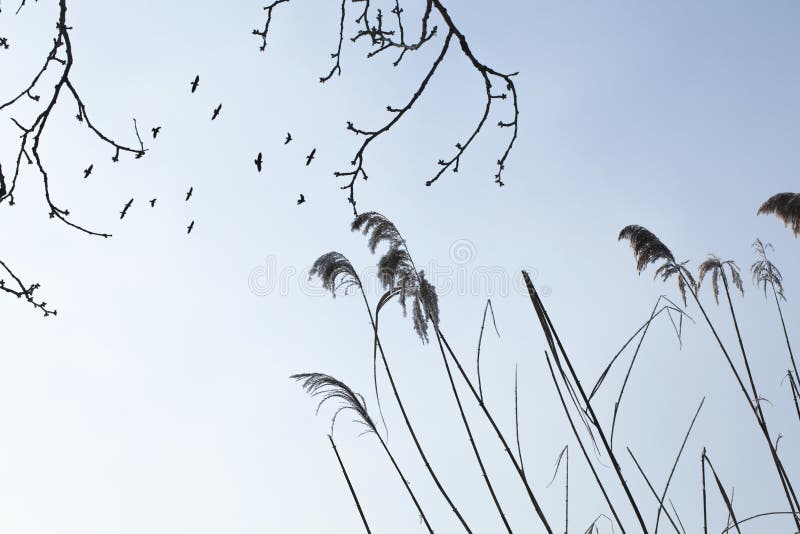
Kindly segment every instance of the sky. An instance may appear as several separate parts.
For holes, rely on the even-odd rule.
[[[338,3],[290,1],[275,9],[266,51],[250,32],[265,22],[259,2],[110,2],[79,0],[68,3],[75,60],[73,80],[96,124],[119,140],[135,142],[132,117],[144,132],[162,125],[158,139],[146,138],[147,156],[113,163],[109,151],[74,120],[75,104],[66,98],[56,109],[40,146],[57,200],[78,222],[114,235],[109,239],[90,238],[48,218],[40,176],[25,168],[13,206],[0,205],[0,256],[24,280],[34,282],[59,315],[50,319],[11,297],[0,298],[0,531],[19,533],[358,532],[362,527],[328,442],[331,408],[320,410],[288,376],[303,371],[329,372],[363,394],[373,411],[371,326],[359,298],[327,296],[306,274],[317,255],[338,249],[363,273],[373,304],[380,295],[365,238],[348,230],[353,215],[334,171],[345,169],[359,143],[345,122],[376,129],[412,94],[441,46],[441,35],[394,69],[389,56],[366,59],[367,47],[344,41],[341,75],[322,85],[338,40]],[[770,241],[786,282],[785,320],[796,336],[800,244],[776,218],[755,215],[759,205],[774,193],[798,190],[800,121],[799,6],[796,2],[459,2],[447,6],[479,59],[502,72],[518,72],[520,136],[506,164],[503,189],[492,181],[508,132],[491,126],[509,118],[510,108],[499,105],[455,174],[447,172],[432,188],[424,185],[482,113],[482,80],[454,47],[414,109],[365,154],[370,179],[356,190],[359,209],[380,211],[394,221],[439,290],[443,333],[472,370],[485,301],[491,297],[500,337],[488,330],[483,337],[482,378],[487,404],[507,436],[514,433],[514,366],[519,372],[520,437],[527,476],[553,525],[563,524],[563,471],[548,488],[560,448],[570,445],[570,529],[583,530],[600,514],[608,514],[563,416],[543,357],[546,344],[518,272],[529,270],[585,384],[592,384],[612,355],[647,317],[659,294],[678,300],[676,287],[637,274],[630,248],[616,237],[625,224],[644,224],[694,268],[711,252],[738,261],[745,277],[745,297],[733,297],[767,414],[790,472],[800,471],[800,433],[783,377],[789,362],[774,306],[749,281],[753,240]],[[662,318],[647,335],[620,410],[614,447],[652,525],[657,507],[624,448],[629,446],[657,488],[662,488],[695,408],[706,399],[669,491],[689,533],[701,528],[699,457],[705,445],[741,516],[786,509],[762,439],[697,308],[690,304],[681,342]],[[473,458],[435,345],[422,345],[396,303],[382,317],[382,340],[413,421],[438,472],[476,533],[503,531]],[[405,533],[423,529],[376,439],[342,417],[334,434],[374,532]],[[7,0],[0,7],[0,32],[12,45],[0,53],[0,101],[16,94],[35,74],[52,43],[57,4],[52,0],[30,3],[20,12]],[[459,531],[411,447],[383,376],[380,380],[390,443],[438,533]],[[466,408],[515,532],[542,532],[524,492],[476,406]],[[0,159],[5,170],[19,132],[11,121],[36,109],[30,106],[0,118]],[[730,318],[705,287],[701,296],[727,346],[737,356]],[[608,425],[624,370],[616,368],[594,406]],[[749,532],[790,532],[785,516],[751,522]],[[724,506],[716,495],[708,499],[714,530],[725,528]],[[251,160],[263,151],[264,171],[258,174]],[[135,201],[124,221],[117,214],[131,197]],[[189,94],[189,83],[199,73],[199,92]],[[601,474],[619,496],[609,468]],[[211,123],[211,110],[222,102],[221,116]],[[317,159],[307,167],[304,158],[315,147]],[[93,162],[94,174],[84,181],[82,171]]]

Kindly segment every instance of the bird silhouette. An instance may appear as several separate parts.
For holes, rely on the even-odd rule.
[[[156,203],[157,199],[156,198],[149,200],[151,207],[154,207]]]
[[[84,179],[88,178],[91,174],[93,169],[93,164],[89,164],[91,165],[83,171],[84,177]]]
[[[193,81],[190,83],[191,87],[191,91],[193,94],[196,90],[199,84],[199,75],[196,75]]]
[[[310,165],[311,161],[313,160],[315,156],[316,148],[313,148],[311,152],[306,158],[306,166]]]
[[[127,213],[132,204],[134,200],[132,197],[125,205],[120,213],[120,219],[123,219]]]
[[[186,199],[184,200],[188,201],[191,197],[193,193],[193,187],[190,187],[190,188],[186,194]]]
[[[187,230],[187,234],[189,234],[192,232],[194,225],[194,221],[193,219],[189,225],[188,224]]]
[[[262,168],[262,162],[263,162],[262,158],[262,154],[263,153],[259,152],[254,162],[257,168],[258,172],[261,172]]]
[[[155,139],[160,132],[161,128],[161,126],[151,128],[153,139]]]
[[[301,193],[299,198],[297,201],[297,205],[300,205],[306,202],[304,195]]]
[[[291,133],[289,133],[287,132],[284,144],[287,144],[293,140]]]
[[[213,111],[211,120],[215,120],[218,117],[221,110],[222,104],[220,103]]]

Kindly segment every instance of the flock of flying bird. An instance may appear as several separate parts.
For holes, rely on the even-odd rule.
[[[259,173],[261,172],[263,164],[263,156],[262,152],[259,152],[254,160],[255,165]],[[309,166],[315,157],[316,152],[316,148],[313,148],[311,152],[306,156],[306,166]],[[287,132],[286,137],[284,141],[284,145],[290,143],[293,139],[291,133]],[[306,202],[304,195],[301,193],[297,201],[297,205],[300,205]]]
[[[132,197],[124,206],[120,214],[120,219],[124,219],[133,204],[134,200]],[[263,156],[260,151],[254,161],[258,172],[261,172],[263,165]],[[194,79],[190,82],[191,93],[195,93],[199,85],[199,75],[196,75]],[[309,166],[314,159],[317,150],[314,147],[306,157],[306,166]],[[211,119],[213,121],[219,116],[223,105],[220,103],[213,109]],[[82,173],[85,180],[92,174],[94,165],[90,164]],[[156,139],[161,130],[161,126],[151,127],[152,138]],[[188,202],[193,194],[193,187],[190,187],[185,196],[185,201]],[[287,133],[284,141],[284,145],[289,144],[293,139],[291,133]],[[296,203],[300,205],[306,202],[305,196],[301,193]],[[187,227],[187,234],[191,233],[194,227],[195,222],[193,219]],[[157,198],[154,198],[149,201],[151,208],[156,206]]]

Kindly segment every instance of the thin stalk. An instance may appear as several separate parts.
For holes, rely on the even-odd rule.
[[[747,517],[737,522],[739,525],[749,521],[763,517],[769,516],[782,515],[798,515],[794,512],[780,511],[776,511],[772,512],[764,512]],[[720,533],[725,534],[735,526],[729,526]]]
[[[659,508],[657,514],[655,530],[656,534],[658,530],[661,511],[663,508],[663,503],[666,497],[669,486],[676,469],[681,456],[689,437],[695,423],[705,401],[705,397],[703,397],[696,411],[688,429],[684,437],[683,441],[676,457],[659,501]]]
[[[686,531],[679,514],[674,504],[671,499],[669,499],[670,507],[671,507],[680,527],[681,527],[682,534],[686,534]]]
[[[568,447],[566,451],[565,480],[565,534],[568,534],[569,507],[569,450]]]
[[[447,374],[455,400],[471,446],[485,482],[496,508],[507,531],[511,534],[512,530],[489,478],[482,459],[476,444],[457,389],[444,348],[442,344],[438,326],[434,325],[437,336],[437,340]]]
[[[650,325],[656,313],[657,307],[659,303],[657,302],[651,313],[650,319],[646,324],[639,339],[638,343],[628,368],[617,398],[616,403],[615,401],[610,436],[610,443],[613,449],[616,422],[619,408],[623,395],[634,365]]]
[[[518,366],[515,365],[514,386],[515,419],[515,432],[518,456],[522,475],[525,476],[524,469],[524,465],[520,441],[519,430],[519,421],[518,398]]]
[[[379,339],[378,320],[380,308],[384,303],[385,295],[379,303],[374,316],[366,296],[360,285],[359,287],[373,327],[374,337],[374,345],[378,347],[379,353],[393,393],[407,428],[417,450],[431,478],[439,491],[459,521],[466,532],[471,533],[472,531],[446,491],[431,465],[424,451],[407,413],[399,393],[386,356]]]
[[[708,534],[707,507],[706,486],[705,467],[705,463],[706,449],[704,446],[701,456],[702,489],[703,518],[703,533]]]
[[[800,421],[800,390],[794,376],[791,371],[792,370],[787,370],[787,377],[789,378],[790,386],[795,407],[798,418]]]
[[[738,521],[736,518],[730,498],[729,498],[719,477],[708,456],[705,452],[703,456],[705,463],[707,463],[711,470],[721,496],[727,508],[729,513],[733,520],[733,525],[739,534],[741,534]]]
[[[367,534],[371,534],[371,530],[369,526],[360,503],[344,464],[333,439],[329,433],[328,437],[348,486],[362,521],[366,530]]]
[[[632,451],[629,446],[625,448],[631,457],[634,463],[649,489],[651,493],[659,504],[659,510],[664,509],[665,517],[666,516],[678,534],[680,534],[678,527],[664,507],[663,502],[659,497],[655,489]]]
[[[732,525],[731,520],[732,522],[732,518],[730,513],[730,511],[726,520],[726,530],[729,529]],[[735,497],[735,488],[733,487],[732,486],[730,498],[731,504],[733,504]]]
[[[595,413],[558,335],[537,293],[527,272],[523,270],[522,272],[532,302],[536,311],[549,344],[554,353],[554,359],[560,368],[560,360],[557,355],[554,340],[557,344],[563,358],[566,363],[573,381],[577,387],[587,411],[599,435],[621,485],[636,516],[642,530],[645,534],[648,532],[646,524],[628,484],[623,476],[621,468]]]
[[[478,388],[481,400],[483,399],[482,382],[480,368],[480,360],[482,340],[488,310],[491,311],[492,321],[496,332],[499,338],[499,332],[496,324],[495,317],[491,302],[491,299],[487,299],[487,303],[484,310],[479,336],[477,349],[476,362],[478,382]]]
[[[599,476],[595,467],[575,425],[558,382],[549,354],[545,351],[546,360],[551,374],[552,379],[566,416],[575,437],[599,488],[615,519],[623,534],[625,534],[625,530],[622,522],[619,517],[602,481]]]
[[[434,532],[421,506],[403,473],[393,455],[390,451],[387,444],[377,431],[376,434],[384,450],[388,456],[398,475],[401,479],[418,512],[421,519],[429,533],[433,534]]]
[[[502,432],[485,404],[481,399],[477,390],[474,386],[467,373],[441,331],[438,331],[439,337],[468,387],[496,434],[501,443],[503,448],[514,467],[527,492],[529,499],[534,507],[539,518],[549,534],[553,532],[545,516],[543,511],[530,486],[520,463],[518,463],[510,446]]]
[[[800,374],[798,374],[798,368],[794,356],[792,347],[789,338],[787,329],[779,300],[777,291],[775,287],[774,282],[771,282],[772,289],[779,315],[780,320],[791,361],[795,374],[796,378],[800,379]]]
[[[597,393],[600,387],[606,378],[611,369],[611,368],[622,353],[644,329],[648,327],[658,315],[665,311],[669,312],[670,309],[682,313],[682,311],[673,306],[664,305],[644,323],[632,334],[611,359],[609,363],[598,378],[589,396],[589,400],[592,400]],[[666,299],[662,296],[655,302],[657,307],[661,299]],[[666,301],[671,302],[667,298]]]
[[[723,271],[722,276],[723,285],[728,303],[731,316],[734,325],[737,338],[742,355],[745,367],[753,395],[753,399],[759,416],[762,422],[766,425],[766,421],[760,406],[760,397],[758,394],[745,348],[730,294],[727,279]]]
[[[565,461],[565,534],[568,532],[569,502],[569,449],[567,444],[562,449],[557,459],[552,479],[547,485],[548,488],[555,480],[562,462]]]

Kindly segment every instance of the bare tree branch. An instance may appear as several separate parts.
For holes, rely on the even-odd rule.
[[[354,43],[367,39],[371,48],[366,58],[373,58],[387,51],[394,51],[398,54],[392,64],[397,68],[407,53],[417,51],[437,36],[438,28],[431,20],[435,12],[446,31],[439,53],[407,103],[401,107],[386,106],[386,110],[396,115],[381,128],[368,130],[357,127],[349,120],[346,129],[365,138],[350,161],[350,169],[336,171],[334,176],[346,179],[341,189],[348,192],[347,198],[356,215],[355,185],[359,179],[368,180],[364,160],[366,149],[375,139],[388,132],[414,105],[424,93],[429,83],[443,62],[453,39],[458,43],[461,52],[482,78],[485,92],[485,101],[480,119],[464,140],[454,143],[455,152],[449,156],[438,160],[439,168],[425,184],[430,186],[441,178],[446,171],[458,172],[461,157],[486,126],[493,103],[498,100],[511,100],[514,115],[506,121],[498,121],[497,128],[511,130],[510,138],[506,147],[498,159],[494,181],[500,186],[504,185],[502,178],[506,162],[517,138],[519,110],[517,90],[512,78],[517,73],[502,73],[480,61],[472,50],[467,39],[456,24],[441,0],[423,0],[425,8],[419,20],[419,36],[410,40],[409,29],[404,21],[402,8],[399,0],[395,0],[391,13],[394,17],[386,17],[381,9],[372,5],[371,0],[350,0],[350,4],[362,4],[355,22],[357,29],[350,41]],[[341,75],[341,57],[345,31],[346,7],[347,0],[342,0],[337,51],[330,55],[336,61],[327,74],[320,77],[320,82],[327,82],[335,75]],[[277,5],[290,0],[277,0],[263,8],[267,13],[263,29],[253,30],[253,34],[259,36],[262,42],[260,49],[265,50],[273,10]]]
[[[7,200],[10,207],[16,202],[14,194],[18,179],[22,173],[23,162],[28,165],[34,165],[42,180],[45,198],[51,219],[57,219],[82,233],[107,238],[111,234],[93,230],[70,219],[70,211],[59,206],[53,199],[51,193],[51,177],[40,153],[40,145],[52,112],[56,105],[65,98],[72,98],[77,108],[76,119],[87,126],[97,139],[114,150],[112,158],[115,162],[119,160],[120,153],[129,153],[140,159],[146,152],[134,118],[134,125],[138,146],[129,146],[113,139],[98,128],[89,118],[87,108],[71,78],[71,72],[74,61],[70,32],[71,28],[67,24],[67,0],[58,0],[59,12],[53,44],[40,69],[26,85],[14,97],[0,105],[0,111],[5,110],[14,114],[16,104],[24,100],[41,103],[41,110],[29,121],[11,115],[11,121],[20,129],[19,144],[10,176],[4,175],[2,162],[0,162],[0,206]],[[19,288],[13,290],[4,286],[4,291],[23,297],[48,315],[51,311],[33,298],[33,292],[39,285],[25,287],[6,265],[2,264]],[[51,93],[42,94],[36,89],[50,90],[41,83],[44,73],[59,69],[60,73]],[[23,0],[17,10],[18,14],[26,4]],[[3,38],[3,46],[8,44]]]

